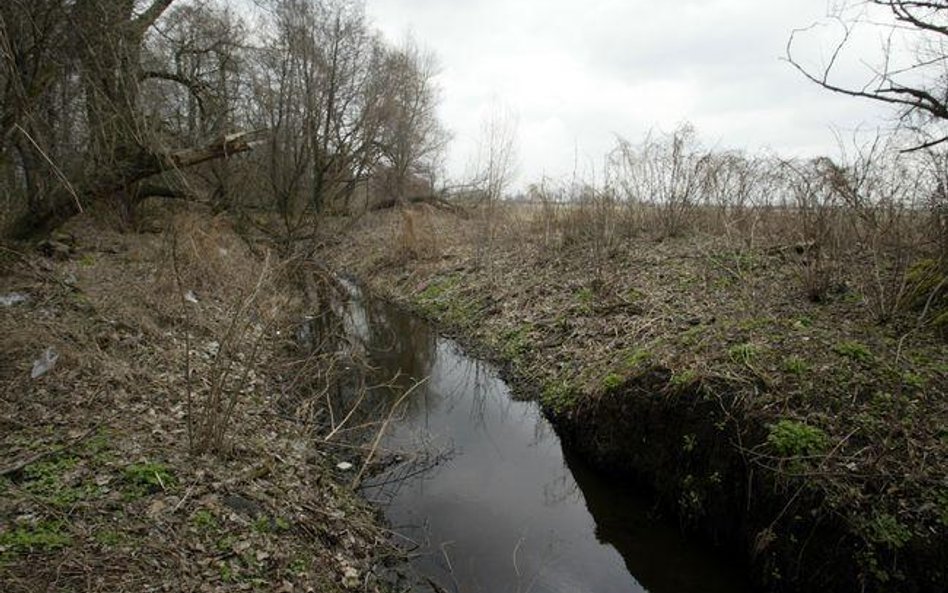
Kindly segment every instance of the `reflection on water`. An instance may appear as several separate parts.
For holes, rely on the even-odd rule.
[[[353,297],[341,310],[350,347],[375,367],[368,382],[383,383],[396,376],[395,389],[374,389],[366,407],[379,409],[392,402],[392,394],[427,376],[427,381],[414,392],[390,426],[382,443],[386,449],[413,452],[412,462],[395,465],[365,482],[364,495],[380,504],[397,532],[416,545],[414,562],[419,571],[450,592],[630,592],[737,592],[745,590],[744,582],[719,559],[683,541],[675,529],[652,520],[647,505],[630,490],[596,473],[567,451],[533,402],[515,401],[494,368],[464,355],[453,341],[438,337],[425,322],[378,301],[361,297],[353,287]]]

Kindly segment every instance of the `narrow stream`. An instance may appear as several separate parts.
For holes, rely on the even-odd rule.
[[[399,463],[365,481],[363,495],[382,507],[387,518],[413,555],[416,569],[446,591],[504,593],[588,592],[599,593],[648,591],[654,593],[722,592],[735,593],[749,590],[739,571],[706,549],[684,540],[675,526],[652,518],[650,505],[632,489],[589,468],[563,445],[534,402],[516,401],[494,367],[465,355],[455,342],[438,336],[427,323],[383,302],[368,298],[350,285],[351,299],[341,307],[347,339],[375,367],[366,382],[385,383],[398,376],[391,388],[372,388],[379,402],[384,391],[387,401],[422,379],[393,418],[380,444],[387,451],[404,451]]]

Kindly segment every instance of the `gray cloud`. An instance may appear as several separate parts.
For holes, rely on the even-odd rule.
[[[474,151],[481,124],[492,102],[507,105],[519,115],[521,181],[570,174],[578,157],[586,172],[598,165],[617,133],[635,140],[651,128],[670,128],[682,120],[691,120],[708,144],[755,150],[765,147],[799,156],[835,152],[834,126],[846,131],[861,125],[878,125],[887,112],[874,104],[837,96],[815,87],[780,59],[792,28],[807,26],[826,15],[826,0],[680,0],[664,3],[635,0],[588,0],[582,3],[560,0],[487,0],[476,2],[420,0],[368,0],[367,10],[388,37],[396,39],[409,32],[439,55],[444,70],[439,78],[443,91],[442,115],[456,136],[448,162],[451,174],[461,175]],[[817,65],[827,49],[820,29],[807,40],[804,57]]]

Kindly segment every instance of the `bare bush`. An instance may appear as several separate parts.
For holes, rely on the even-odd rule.
[[[620,137],[615,148],[608,156],[608,185],[613,188],[625,203],[631,207],[647,205],[654,214],[663,234],[667,236],[681,235],[691,227],[696,209],[702,201],[703,191],[710,181],[711,165],[710,153],[702,149],[697,140],[694,128],[689,124],[682,124],[673,133],[654,136],[650,133],[640,145],[634,145]]]

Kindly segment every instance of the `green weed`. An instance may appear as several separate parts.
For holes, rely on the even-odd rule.
[[[794,329],[804,329],[809,328],[813,325],[813,321],[810,317],[806,316],[801,316],[794,321],[793,324]]]
[[[456,276],[451,275],[442,277],[431,281],[428,284],[419,295],[419,299],[431,301],[442,297],[446,291],[455,286],[459,280]]]
[[[298,576],[305,575],[310,569],[310,559],[306,557],[296,557],[288,564],[287,569],[291,575]]]
[[[908,386],[912,387],[916,389],[920,389],[924,388],[926,382],[925,378],[920,375],[910,372],[903,373],[901,378],[903,383]]]
[[[53,457],[53,458],[35,463],[24,469],[25,479],[24,488],[43,503],[59,508],[68,508],[79,502],[96,497],[102,490],[93,483],[82,483],[77,485],[67,484],[63,481],[70,471],[74,469],[78,462],[78,458],[72,457]]]
[[[789,420],[783,420],[769,426],[770,431],[767,440],[776,453],[785,457],[792,457],[804,455],[815,455],[824,451],[828,443],[828,439],[825,433],[820,429],[800,422]]]
[[[906,526],[898,521],[896,517],[887,513],[876,514],[869,522],[868,527],[869,536],[872,541],[884,544],[892,548],[897,549],[901,548],[911,539],[912,535],[911,530]]]
[[[634,369],[645,363],[649,362],[652,358],[652,353],[646,348],[637,348],[628,353],[625,357],[624,362],[625,367],[630,370]]]
[[[217,521],[213,513],[205,509],[201,509],[194,513],[191,518],[191,523],[197,528],[204,531],[215,531],[218,527]]]
[[[943,490],[938,493],[938,504],[939,520],[943,526],[948,527],[948,490]]]
[[[432,280],[418,295],[419,306],[425,314],[435,317],[439,316],[447,312],[450,307],[448,292],[458,284],[459,279],[456,275],[451,275]]]
[[[588,315],[592,313],[592,306],[595,299],[595,293],[589,288],[583,288],[574,295],[579,304],[579,309],[581,313]]]
[[[171,488],[177,483],[171,471],[164,464],[152,462],[129,465],[124,471],[124,480],[127,486],[126,491],[127,495],[133,498],[142,496]]]
[[[804,359],[796,355],[791,355],[783,359],[783,367],[786,372],[797,375],[801,375],[808,371],[808,365]]]
[[[252,526],[253,531],[260,533],[282,532],[290,529],[290,523],[282,517],[272,518],[268,516],[262,516],[255,520]]]
[[[509,330],[501,334],[501,343],[500,347],[501,353],[506,359],[513,361],[517,360],[527,349],[529,345],[529,335],[533,328],[531,324],[524,324],[520,326]]]
[[[558,414],[563,412],[575,405],[577,396],[576,390],[568,381],[554,381],[547,384],[544,388],[541,397],[541,401],[542,405]]]
[[[94,461],[101,463],[108,462],[111,458],[110,452],[111,438],[107,430],[102,429],[97,432],[88,438],[83,442],[81,450],[84,455],[92,457]]]
[[[692,452],[695,448],[697,444],[697,438],[695,434],[687,434],[683,436],[683,441],[682,450],[685,452]]]
[[[748,365],[756,358],[759,353],[758,347],[750,343],[743,343],[731,347],[728,351],[728,355],[733,362]]]
[[[127,536],[122,532],[111,530],[99,530],[94,533],[94,540],[103,547],[111,548],[119,546],[127,540]]]
[[[31,526],[21,526],[9,531],[0,532],[0,554],[7,554],[18,555],[36,552],[41,553],[49,552],[69,546],[72,541],[71,535],[64,531],[64,523],[60,521],[44,521]]]
[[[677,387],[680,387],[692,384],[697,380],[698,376],[697,372],[692,369],[682,369],[684,370],[675,371],[670,380],[670,384]]]
[[[843,341],[836,344],[834,351],[842,356],[858,362],[866,362],[871,361],[873,357],[871,352],[867,346],[858,342],[852,341]]]
[[[609,373],[603,378],[602,383],[603,387],[606,391],[610,391],[615,389],[621,385],[625,381],[622,375],[615,373]]]
[[[680,333],[678,339],[681,344],[685,346],[693,346],[697,344],[702,336],[703,336],[708,332],[708,328],[704,326],[699,325],[690,328]]]

